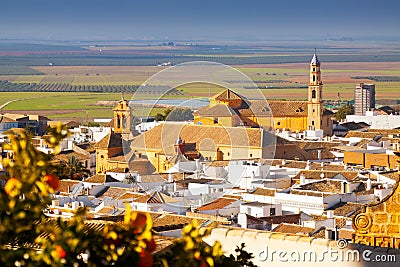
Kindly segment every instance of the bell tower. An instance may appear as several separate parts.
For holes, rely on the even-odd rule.
[[[114,115],[114,133],[121,134],[129,134],[131,131],[131,127],[132,113],[127,100],[126,100],[122,97],[119,101],[117,106],[113,109]]]
[[[316,50],[310,63],[310,73],[308,89],[308,105],[307,103],[308,108],[307,129],[312,130],[318,129],[322,129],[322,117],[323,113],[322,94],[322,84],[320,67],[320,63],[317,57]]]

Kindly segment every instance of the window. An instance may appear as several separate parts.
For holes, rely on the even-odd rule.
[[[229,153],[228,151],[227,156],[230,156],[230,152]]]
[[[281,123],[279,122],[277,122],[278,127]]]
[[[313,69],[314,73],[316,69],[314,66]]]
[[[316,90],[312,90],[312,98],[315,99],[316,97]]]
[[[317,81],[316,80],[316,76],[314,75],[313,75],[313,82]]]
[[[99,156],[103,159],[104,157],[104,155]]]
[[[313,120],[312,123],[313,127],[315,123],[314,122]]]
[[[250,153],[250,158],[253,157],[252,153],[251,155]]]
[[[218,118],[214,118],[214,124],[218,124]]]
[[[271,208],[270,211],[270,216],[275,216],[276,214],[276,209],[275,208]]]

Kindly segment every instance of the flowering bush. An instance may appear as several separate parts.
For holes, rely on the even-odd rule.
[[[86,210],[80,207],[71,219],[60,218],[52,219],[45,216],[43,212],[51,202],[51,194],[55,192],[60,183],[56,175],[57,171],[57,166],[51,163],[51,157],[35,149],[30,138],[27,134],[15,135],[10,134],[9,138],[10,142],[4,148],[13,152],[12,159],[3,159],[3,164],[7,169],[11,178],[7,179],[4,188],[0,188],[0,266],[127,266],[127,265],[144,267],[153,266],[237,266],[245,265],[252,266],[250,261],[251,255],[240,252],[241,258],[223,256],[221,245],[217,242],[211,247],[202,242],[202,237],[211,231],[199,229],[197,222],[187,225],[183,230],[183,238],[173,244],[169,253],[159,256],[154,259],[151,253],[155,250],[156,246],[152,233],[152,221],[149,214],[132,211],[127,204],[123,223],[106,223],[102,229],[93,229],[85,220]],[[65,126],[60,125],[50,129],[50,136],[47,141],[55,148],[55,154],[60,152],[59,142],[68,135]]]

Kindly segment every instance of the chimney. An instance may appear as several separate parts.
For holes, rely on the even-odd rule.
[[[177,187],[176,182],[173,182],[173,192],[176,192],[177,191]]]
[[[327,219],[332,219],[334,216],[334,211],[332,210],[328,210],[327,213]]]
[[[168,182],[171,183],[173,182],[173,177],[172,173],[169,173],[168,176]]]
[[[319,149],[318,152],[318,160],[321,160],[322,156],[322,150]]]
[[[310,170],[310,166],[311,164],[309,160],[308,159],[307,164],[305,170]]]
[[[300,176],[300,185],[304,185],[306,182],[305,183],[305,178],[306,178],[304,174],[302,173]]]
[[[282,159],[282,163],[281,163],[283,167],[286,163],[286,160],[284,159]]]
[[[141,182],[141,176],[138,174],[136,177],[136,182]]]
[[[366,190],[371,190],[372,188],[371,178],[370,180],[369,177],[366,183]]]

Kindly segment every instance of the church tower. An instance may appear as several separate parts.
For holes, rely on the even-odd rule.
[[[312,59],[310,63],[310,75],[308,89],[308,102],[307,106],[308,106],[307,128],[308,130],[322,129],[322,117],[323,113],[322,94],[322,84],[320,66],[321,65],[315,52]]]
[[[132,113],[127,100],[126,100],[122,97],[123,98],[119,101],[117,106],[113,109],[114,115],[114,133],[121,134],[129,134],[131,131],[131,127]]]

